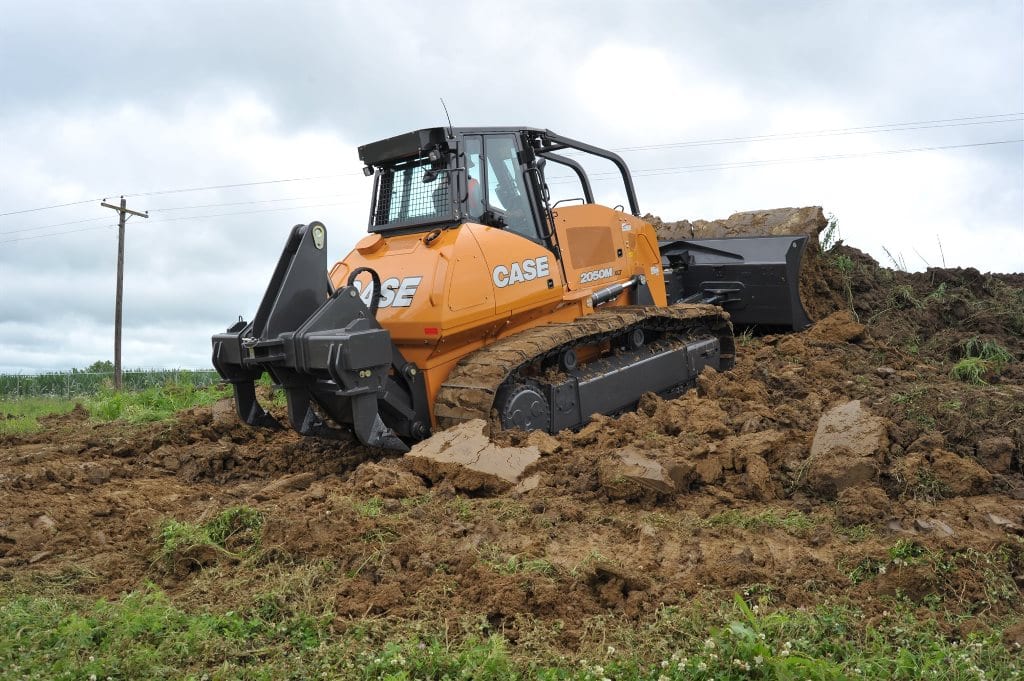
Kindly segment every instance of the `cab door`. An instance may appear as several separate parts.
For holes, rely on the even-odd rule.
[[[514,132],[496,132],[478,135],[466,135],[465,140],[468,191],[477,193],[468,197],[467,203],[471,218],[481,226],[473,225],[471,231],[478,241],[487,264],[494,295],[496,315],[503,316],[556,304],[562,299],[563,278],[555,256],[538,227],[535,206],[520,162],[521,140]]]

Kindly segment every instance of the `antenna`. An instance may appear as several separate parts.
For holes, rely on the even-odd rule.
[[[454,137],[453,128],[452,122],[446,106],[443,97],[439,98],[441,102],[448,121],[449,131],[449,137]]]

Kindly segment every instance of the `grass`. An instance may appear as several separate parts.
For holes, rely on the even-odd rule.
[[[810,515],[796,511],[781,515],[772,510],[754,513],[731,509],[709,517],[700,523],[707,527],[734,527],[746,530],[755,531],[770,529],[781,529],[794,536],[803,536],[818,524],[817,520]]]
[[[6,399],[0,400],[0,435],[18,435],[31,433],[40,430],[38,419],[46,415],[68,413],[74,408],[75,402],[70,400],[48,397],[27,397],[15,399]]]
[[[936,422],[929,410],[932,403],[928,387],[916,385],[903,392],[893,393],[890,397],[890,401],[894,404],[902,406],[905,411],[907,417],[925,428],[934,428]]]
[[[1017,539],[1015,543],[1005,543],[986,551],[970,548],[955,550],[928,548],[914,541],[901,539],[889,547],[883,555],[867,555],[855,564],[841,564],[837,566],[855,584],[874,579],[885,574],[919,566],[921,579],[926,579],[930,592],[920,598],[921,604],[937,612],[948,606],[962,617],[965,613],[979,615],[994,611],[1011,611],[1020,604],[1021,592],[1015,581],[1014,574],[1024,554],[1024,540]]]
[[[209,548],[230,556],[237,556],[254,551],[259,545],[264,516],[262,512],[246,506],[239,506],[226,509],[204,523],[192,523],[169,519],[162,524],[158,532],[158,539],[160,543],[159,559],[168,564],[173,564],[198,549]]]
[[[504,555],[497,546],[487,545],[479,550],[482,562],[500,574],[508,575],[529,573],[540,574],[546,576],[554,576],[557,571],[557,567],[545,559],[524,557],[517,554]]]
[[[201,387],[188,383],[168,383],[163,385],[148,388],[136,392],[105,390],[95,397],[85,400],[86,407],[93,418],[102,421],[124,420],[137,423],[158,421],[170,419],[179,411],[198,406],[210,405],[231,395],[230,389],[220,384]]]
[[[848,256],[844,254],[832,254],[830,257],[832,264],[840,274],[843,284],[844,293],[848,307],[856,318],[857,314],[854,308],[854,299],[852,289],[852,278],[855,267],[854,261]]]
[[[490,629],[484,618],[466,617],[446,622],[406,622],[383,619],[356,619],[337,630],[329,612],[315,616],[279,610],[258,597],[246,611],[188,611],[153,585],[114,601],[92,601],[70,594],[13,593],[5,585],[0,608],[0,674],[5,678],[133,679],[138,678],[275,679],[324,678],[353,679],[538,679],[648,681],[695,679],[941,679],[1020,678],[1019,656],[1000,641],[1000,620],[957,641],[944,634],[942,618],[918,619],[913,608],[897,601],[870,625],[857,607],[836,604],[804,609],[772,607],[764,597],[753,603],[739,596],[721,601],[700,598],[683,606],[662,607],[640,622],[629,623],[597,615],[579,623],[585,638],[578,653],[568,656],[538,643],[557,637],[561,625],[522,622],[525,633],[517,645]]]
[[[36,432],[40,429],[39,418],[47,415],[69,413],[78,402],[84,406],[93,420],[106,422],[120,420],[136,423],[160,421],[173,418],[178,411],[212,404],[217,401],[231,396],[231,389],[221,384],[197,385],[189,381],[179,382],[170,382],[133,391],[116,392],[108,387],[91,396],[74,399],[58,397],[19,397],[0,400],[0,435],[16,435]]]
[[[953,367],[950,373],[951,377],[964,382],[977,385],[986,384],[1001,373],[1005,367],[1013,361],[1013,355],[1005,348],[995,341],[972,338],[965,342],[962,347],[963,356]]]
[[[113,382],[113,367],[108,370],[95,371],[91,369],[37,374],[0,374],[0,397],[11,399],[29,397],[57,397],[70,398],[95,395],[109,389]],[[221,382],[219,377],[214,370],[138,370],[125,370],[122,375],[123,387],[129,391],[138,391],[171,383],[186,383],[197,386],[206,386]]]

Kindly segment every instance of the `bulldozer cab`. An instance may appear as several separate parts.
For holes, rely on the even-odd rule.
[[[537,242],[543,242],[541,225],[545,208],[537,196],[534,178],[528,176],[536,170],[533,154],[529,153],[522,130],[498,128],[434,128],[406,134],[359,147],[360,158],[366,165],[365,173],[375,175],[369,231],[380,233],[423,231],[440,227],[453,227],[469,221],[505,229]]]
[[[619,169],[633,216],[640,215],[634,189],[626,164],[617,154],[537,128],[482,128],[431,128],[401,135],[359,147],[360,158],[366,165],[364,172],[375,176],[369,231],[383,235],[445,229],[469,222],[502,229],[547,248],[561,264],[567,281],[579,283],[583,271],[562,261],[560,243],[567,242],[564,226],[554,217],[544,173],[548,161],[567,167],[579,179],[583,204],[594,204],[590,182],[581,164],[557,152],[568,148],[610,160]],[[584,259],[586,268],[597,263]],[[610,251],[621,254],[621,246]]]

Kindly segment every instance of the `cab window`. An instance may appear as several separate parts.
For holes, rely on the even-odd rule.
[[[483,167],[482,163],[483,147],[482,138],[478,136],[466,136],[465,141],[465,153],[467,196],[467,210],[469,217],[477,222],[484,211],[483,188]]]
[[[517,149],[515,135],[489,135],[484,138],[483,189],[484,208],[491,211],[502,218],[506,224],[506,229],[532,240],[539,241],[539,235],[526,191],[526,187],[521,168],[517,159]]]

